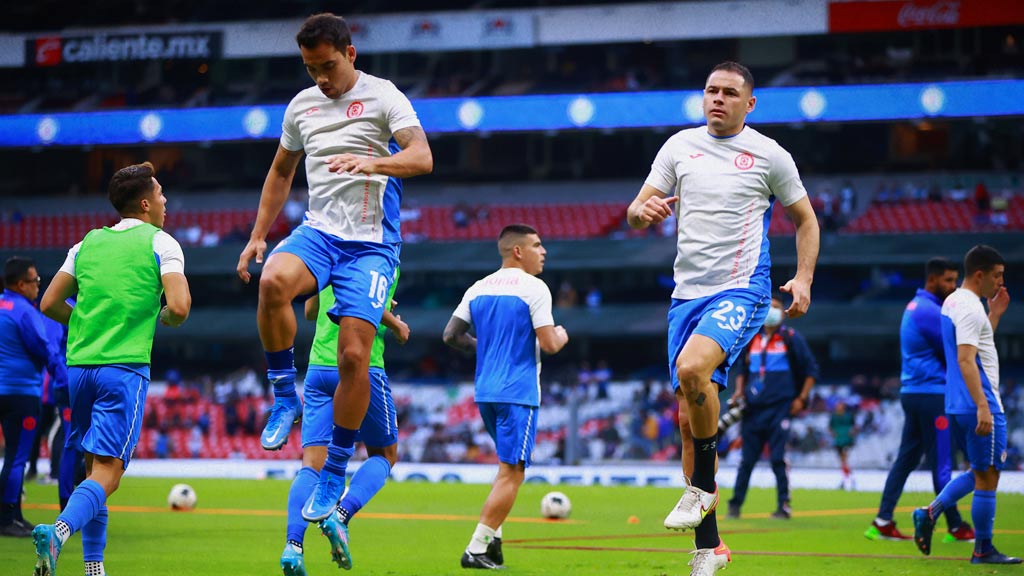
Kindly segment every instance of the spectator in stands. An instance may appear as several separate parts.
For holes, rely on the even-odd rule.
[[[604,425],[598,434],[598,438],[603,441],[603,459],[613,458],[615,455],[621,442],[621,436],[616,425],[616,417],[610,414],[605,421]]]
[[[454,225],[458,228],[464,228],[470,225],[471,219],[471,207],[464,202],[460,202],[454,206],[452,213],[452,220]]]
[[[579,302],[579,296],[577,290],[567,278],[562,280],[555,298],[555,306],[562,309],[575,308]]]
[[[589,309],[594,310],[601,307],[603,297],[601,292],[595,285],[591,285],[587,292],[585,299],[586,307]]]
[[[977,211],[976,218],[976,224],[983,225],[989,223],[989,213],[991,209],[991,197],[984,181],[979,180],[975,188],[974,199]]]
[[[596,369],[592,373],[592,380],[596,386],[597,390],[596,395],[597,399],[608,399],[608,386],[612,378],[612,372],[606,360],[602,359],[598,361]]]
[[[738,469],[734,494],[729,503],[728,515],[732,518],[739,518],[749,484],[750,476],[766,445],[769,445],[771,466],[776,478],[777,490],[777,508],[772,514],[772,518],[789,519],[791,515],[789,485],[785,453],[791,419],[806,409],[811,389],[819,376],[817,363],[803,336],[782,322],[785,315],[782,300],[773,298],[761,332],[754,337],[742,355],[742,369],[735,379],[735,389],[731,399],[737,403],[742,398],[745,403],[740,429],[743,444],[742,461]]]
[[[583,360],[580,365],[576,375],[577,385],[577,389],[583,397],[587,396],[590,386],[593,382],[594,375],[589,361]]]
[[[833,444],[839,457],[842,474],[840,489],[847,490],[853,490],[855,486],[852,475],[852,471],[848,462],[848,453],[853,447],[858,430],[855,424],[855,415],[849,410],[845,400],[839,400],[836,404],[834,411],[830,418],[829,428],[833,438]]]
[[[843,184],[840,194],[840,209],[842,224],[844,225],[852,219],[856,206],[856,193],[851,182],[847,179]]]

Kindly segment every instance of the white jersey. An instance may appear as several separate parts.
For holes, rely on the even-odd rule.
[[[677,195],[678,251],[674,266],[675,289],[672,298],[687,300],[709,296],[733,288],[754,288],[770,294],[770,262],[767,236],[774,199],[778,198],[784,206],[789,206],[805,197],[806,193],[791,155],[773,140],[747,126],[737,135],[724,138],[713,137],[703,126],[679,131],[665,143],[654,160],[647,184],[670,196]]]
[[[977,406],[970,394],[958,363],[958,345],[969,345],[977,348],[976,360],[983,390],[992,413],[1004,413],[1000,393],[999,361],[994,342],[994,330],[978,295],[967,289],[959,288],[944,300],[941,311],[944,352],[947,361],[946,412],[950,414],[975,414]]]
[[[346,240],[385,243],[400,242],[399,211],[401,196],[401,180],[382,175],[356,175],[330,172],[325,161],[330,156],[347,153],[367,157],[388,157],[400,150],[391,137],[400,129],[421,126],[409,100],[389,81],[358,71],[359,76],[353,88],[336,99],[327,98],[315,85],[297,94],[287,107],[282,125],[281,147],[291,151],[304,151],[309,194],[309,208],[306,214],[306,225]]]
[[[539,377],[541,368],[540,349],[535,329],[554,325],[552,313],[552,297],[549,289],[543,281],[519,268],[510,267],[501,269],[475,283],[466,293],[453,315],[474,326],[477,340],[475,398],[476,402],[496,402],[540,406],[540,390]]]
[[[184,255],[180,245],[172,236],[160,229],[153,237],[153,250],[159,266],[161,276],[171,273],[179,273],[184,274]],[[72,276],[77,278],[75,270],[75,262],[82,243],[78,242],[71,248],[60,270]],[[133,218],[124,218],[110,228],[116,231],[122,231],[141,225],[143,221]]]

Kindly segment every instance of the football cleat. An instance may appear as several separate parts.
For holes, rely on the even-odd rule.
[[[325,469],[321,471],[319,479],[314,491],[307,500],[302,510],[302,517],[309,522],[317,522],[325,519],[335,511],[337,505],[343,494],[346,481],[345,476],[332,473]]]
[[[260,441],[263,449],[270,451],[278,450],[286,444],[293,424],[299,422],[302,417],[302,406],[297,397],[289,399],[277,399],[270,409],[267,423],[261,435]]]
[[[340,568],[347,570],[352,568],[352,560],[349,547],[348,527],[341,519],[337,512],[331,514],[319,523],[322,534],[327,537],[331,546],[331,554],[332,558]]]
[[[731,561],[731,550],[720,540],[719,546],[715,548],[698,549],[693,552],[694,556],[688,564],[691,568],[690,576],[711,576],[720,570],[724,570]]]
[[[467,549],[462,556],[461,561],[461,568],[493,570],[501,570],[506,568],[502,565],[498,564],[488,557],[487,553],[477,554],[470,553]]]
[[[879,524],[876,519],[868,529],[864,532],[864,536],[870,540],[888,540],[895,541],[910,540],[914,537],[902,533],[897,529],[895,521],[891,521],[887,524],[883,526]]]
[[[35,567],[34,576],[54,576],[58,557],[62,547],[62,543],[57,535],[54,525],[37,525],[32,532],[37,558]]]
[[[678,530],[685,530],[694,528],[702,523],[703,519],[717,507],[719,499],[717,487],[713,493],[709,493],[689,484],[674,508],[664,520],[664,526],[669,529]]]
[[[282,554],[280,561],[281,566],[284,576],[307,576],[305,569],[304,558],[302,553],[297,550],[290,544],[286,544],[285,548]]]
[[[489,544],[485,553],[488,558],[498,565],[503,565],[502,538],[495,537]]]
[[[1001,553],[993,547],[987,554],[979,555],[976,551],[972,556],[970,562],[973,564],[1022,564],[1022,559],[1015,557],[1011,557]]]
[[[934,522],[931,518],[929,513],[928,508],[919,508],[913,511],[912,517],[915,531],[914,536],[915,543],[920,551],[926,555],[930,555],[932,538],[934,527]]]
[[[952,529],[944,536],[943,543],[962,542],[973,542],[975,539],[975,534],[974,530],[968,522],[961,522],[961,524],[954,529]]]

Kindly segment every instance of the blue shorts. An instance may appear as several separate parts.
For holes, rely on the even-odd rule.
[[[353,317],[363,319],[377,327],[387,304],[386,300],[399,260],[400,244],[388,244],[354,241],[346,241],[303,224],[294,229],[289,236],[276,246],[272,253],[290,253],[300,258],[317,281],[317,293],[329,285],[333,287],[336,303],[326,314],[336,322],[342,317]]]
[[[993,466],[997,470],[1003,470],[1007,456],[1007,431],[1005,414],[993,414],[994,423],[992,432],[985,436],[980,436],[975,433],[977,422],[977,414],[952,414],[951,418],[955,435],[963,440],[966,449],[966,453],[972,469],[983,472]]]
[[[332,438],[334,421],[333,398],[339,379],[338,368],[310,365],[305,377],[304,410],[301,430],[303,448],[310,446],[327,446]],[[395,444],[398,440],[397,417],[387,375],[382,368],[370,367],[369,372],[371,392],[369,406],[356,439],[371,447],[382,448]]]
[[[476,403],[488,433],[495,442],[497,455],[500,462],[515,465],[522,463],[526,467],[530,466],[536,435],[538,408],[519,404],[482,402]]]
[[[723,390],[727,387],[729,369],[756,333],[761,329],[770,307],[771,298],[766,294],[748,289],[731,289],[711,296],[689,300],[673,299],[668,314],[668,348],[669,370],[674,391],[679,388],[676,366],[676,361],[687,340],[694,334],[700,334],[714,340],[726,354],[726,359],[714,372],[711,379]]]
[[[150,366],[138,364],[118,364],[97,366],[68,366],[69,391],[71,404],[71,431],[66,443],[68,447],[96,455],[115,457],[121,459],[126,470],[140,436],[147,391],[150,380]]]

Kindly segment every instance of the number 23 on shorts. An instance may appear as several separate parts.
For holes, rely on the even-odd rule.
[[[747,312],[744,306],[736,306],[731,300],[725,300],[717,303],[717,310],[711,316],[718,321],[717,326],[722,329],[729,330],[734,332],[738,331],[743,327],[747,317]]]

